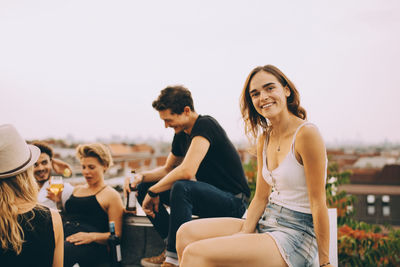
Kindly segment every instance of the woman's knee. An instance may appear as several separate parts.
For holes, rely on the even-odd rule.
[[[184,249],[182,253],[182,259],[192,259],[199,257],[201,254],[198,253],[197,245],[194,243],[190,244],[188,244]]]
[[[207,253],[202,253],[201,244],[200,246],[198,241],[193,243],[189,244],[184,248],[181,259],[181,262],[183,266],[214,266],[210,263],[212,263],[208,257]]]
[[[185,222],[187,223],[182,224],[179,228],[176,235],[176,243],[177,251],[181,253],[183,252],[183,250],[187,245],[189,243],[193,240],[193,236],[192,232],[193,232],[190,222]]]

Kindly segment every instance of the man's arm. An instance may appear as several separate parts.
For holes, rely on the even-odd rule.
[[[182,163],[177,167],[170,172],[163,178],[154,185],[148,190],[156,194],[167,190],[171,188],[174,182],[178,180],[188,180],[192,179],[195,175],[210,146],[209,141],[205,138],[201,136],[196,136],[192,141],[184,159]],[[159,196],[155,196],[151,197],[148,193],[143,201],[142,206],[145,213],[150,216],[154,218],[156,213],[158,212],[159,200]]]
[[[182,163],[183,157],[178,157],[176,156],[170,152],[167,158],[166,162],[163,166],[155,168],[155,169],[143,172],[141,174],[144,178],[145,183],[146,182],[155,182],[160,180],[161,179],[174,169]]]
[[[72,174],[72,170],[70,166],[65,162],[59,159],[52,158],[54,159],[51,160],[52,164],[52,167],[54,171],[58,174],[61,174],[66,177],[70,177]]]
[[[205,138],[201,136],[195,136],[192,141],[185,157],[180,165],[171,171],[163,178],[149,189],[154,193],[159,193],[167,190],[171,188],[174,182],[178,180],[188,180],[192,179],[195,175],[210,146],[210,142]],[[147,183],[147,177],[145,174],[145,180]]]
[[[178,157],[174,155],[170,152],[164,165],[151,170],[140,173],[138,173],[135,177],[135,181],[134,179],[131,183],[129,176],[125,178],[124,183],[124,192],[129,192],[131,191],[130,187],[135,188],[139,183],[144,182],[154,182],[158,181],[165,176],[182,162],[183,158],[184,157]]]

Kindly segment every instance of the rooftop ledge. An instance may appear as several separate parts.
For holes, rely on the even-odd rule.
[[[338,190],[343,190],[350,194],[357,194],[364,195],[368,194],[381,195],[400,195],[400,186],[392,185],[373,185],[351,184],[345,184],[347,185],[342,185],[338,186]]]

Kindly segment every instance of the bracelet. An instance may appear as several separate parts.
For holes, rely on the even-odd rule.
[[[331,264],[330,263],[329,261],[321,265],[319,266],[322,267],[323,267]]]
[[[158,196],[160,194],[156,193],[153,192],[149,190],[148,189],[147,194],[152,198],[154,198]]]

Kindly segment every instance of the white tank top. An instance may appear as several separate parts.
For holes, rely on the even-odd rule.
[[[312,124],[309,122],[304,122],[296,129],[291,146],[290,150],[280,165],[270,172],[267,167],[266,150],[267,150],[268,136],[265,141],[263,152],[263,166],[262,173],[263,177],[268,184],[272,186],[273,192],[270,194],[269,201],[293,210],[305,213],[311,213],[307,187],[305,175],[304,166],[297,161],[294,151],[294,146],[297,133],[305,124]]]

